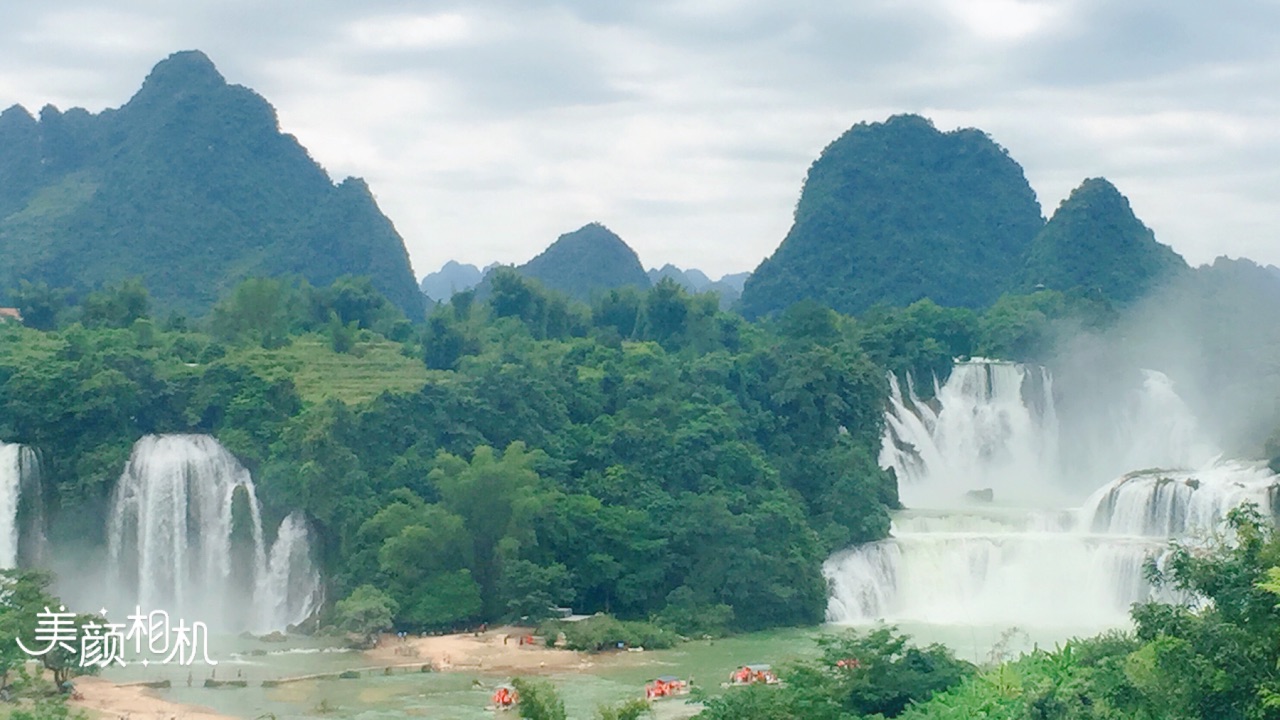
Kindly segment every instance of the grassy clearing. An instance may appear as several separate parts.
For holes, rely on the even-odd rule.
[[[267,378],[288,377],[292,380],[302,400],[307,403],[319,403],[333,398],[349,404],[361,403],[376,397],[385,391],[400,392],[415,392],[427,382],[429,372],[420,360],[402,355],[400,344],[382,339],[361,340],[347,355],[334,352],[326,339],[320,336],[310,335],[297,338],[287,347],[271,350],[253,347],[238,349],[229,354],[228,360],[243,362]]]

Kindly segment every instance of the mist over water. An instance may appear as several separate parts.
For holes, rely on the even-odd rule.
[[[929,400],[893,380],[880,464],[896,472],[905,510],[896,514],[889,539],[836,553],[823,567],[833,589],[827,615],[832,622],[857,623],[878,620],[912,623],[1101,629],[1126,625],[1131,603],[1153,597],[1142,571],[1144,561],[1165,551],[1169,539],[1213,531],[1231,508],[1250,501],[1269,511],[1278,479],[1262,466],[1224,461],[1166,375],[1152,370],[1131,375],[1129,385],[1111,380],[1102,392],[1063,387],[1045,368],[977,359],[959,364]]]

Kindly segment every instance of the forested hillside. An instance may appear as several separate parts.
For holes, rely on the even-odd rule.
[[[941,133],[925,118],[901,114],[882,123],[858,124],[827,147],[809,170],[790,231],[774,254],[763,262],[745,283],[740,308],[749,318],[776,312],[802,299],[812,299],[843,312],[859,313],[877,304],[901,306],[926,298],[945,306],[987,308],[1005,292],[1028,292],[1038,288],[1086,292],[1119,306],[1129,304],[1186,270],[1186,263],[1135,217],[1126,199],[1105,178],[1088,179],[1065,200],[1047,225],[1020,166],[982,130],[970,129]]]
[[[336,186],[292,136],[281,133],[273,107],[247,87],[228,85],[207,57],[195,51],[175,54],[157,65],[132,99],[122,107],[97,114],[44,107],[37,119],[18,106],[0,113],[0,274],[0,294],[24,281],[74,289],[77,294],[131,277],[144,278],[158,311],[201,314],[248,276],[294,274],[323,285],[351,272],[372,277],[375,287],[413,318],[421,313],[422,301],[401,239],[363,181],[349,178]]]
[[[1092,177],[1074,190],[1032,242],[1027,258],[1026,281],[1028,287],[1042,286],[1053,289],[1068,290],[1078,287],[1120,303],[1129,303],[1148,294],[1151,290],[1187,270],[1186,263],[1171,248],[1156,241],[1152,232],[1134,215],[1127,199],[1106,179]]]
[[[925,118],[900,114],[882,123],[858,124],[828,146],[809,170],[790,231],[774,255],[764,261],[747,281],[741,298],[742,310],[750,317],[776,312],[799,300],[812,299],[842,312],[859,313],[879,302],[902,306],[927,297],[941,305],[981,308],[992,304],[1019,276],[1027,247],[1043,224],[1039,205],[1018,164],[983,132],[973,129],[941,133]]]
[[[620,237],[601,224],[591,223],[573,232],[562,235],[544,251],[517,269],[521,274],[539,281],[546,287],[582,301],[588,301],[595,293],[623,287],[649,288],[650,280],[636,254]]]
[[[145,288],[132,282],[92,294],[80,306],[60,307],[57,293],[25,311],[43,315],[44,331],[0,324],[0,440],[32,445],[44,459],[53,540],[69,554],[100,552],[106,501],[134,442],[145,433],[212,433],[252,470],[270,526],[296,507],[305,511],[318,533],[332,600],[366,585],[385,589],[401,628],[438,628],[545,612],[551,604],[657,620],[686,633],[819,622],[827,600],[820,565],[832,550],[886,536],[897,485],[877,464],[888,370],[945,373],[953,356],[978,352],[1009,357],[1041,350],[1053,318],[1089,309],[1052,292],[1008,300],[986,315],[923,303],[854,320],[809,303],[763,323],[720,311],[714,295],[690,295],[668,280],[648,290],[616,289],[583,306],[507,269],[495,272],[486,302],[461,292],[416,329],[366,281],[345,278],[329,288],[258,278],[236,287],[199,330],[152,320]]]

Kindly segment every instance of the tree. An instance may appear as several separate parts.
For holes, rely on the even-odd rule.
[[[470,462],[444,453],[438,459],[429,479],[439,492],[444,507],[461,517],[472,540],[474,576],[485,602],[485,614],[492,617],[502,614],[500,584],[506,560],[514,558],[521,546],[532,542],[534,537],[531,521],[540,503],[539,496],[540,477],[533,467],[539,454],[528,452],[522,442],[514,442],[500,455],[487,446],[477,447]]]
[[[81,320],[87,326],[93,327],[128,328],[137,320],[148,316],[150,304],[149,293],[140,279],[134,278],[90,294],[83,302],[81,312]]]
[[[53,673],[55,685],[60,687],[73,676],[84,674],[97,674],[101,668],[98,664],[82,662],[84,646],[79,641],[80,629],[89,622],[101,626],[105,621],[100,616],[78,614],[71,621],[74,636],[67,644],[71,649],[64,648],[62,643],[53,643],[46,649],[34,642],[42,614],[48,611],[57,612],[63,607],[59,599],[48,591],[53,578],[48,572],[25,570],[0,570],[0,632],[0,636],[14,641],[0,643],[0,687],[7,684],[9,673],[23,665],[31,657],[15,642],[21,639],[27,644],[27,648],[37,653],[42,666]]]
[[[23,278],[15,291],[11,292],[11,300],[23,316],[23,324],[34,329],[45,331],[53,330],[57,327],[59,318],[65,307],[67,292],[63,290],[52,289],[44,282],[31,282]]]
[[[951,651],[937,644],[922,648],[909,642],[909,638],[892,628],[879,628],[868,632],[851,631],[840,635],[825,635],[816,640],[820,650],[820,658],[798,662],[782,670],[785,687],[756,685],[708,701],[706,711],[700,716],[713,720],[780,720],[803,717],[807,720],[855,720],[866,717],[883,718],[897,717],[913,704],[926,702],[933,696],[957,685],[974,673],[973,665],[955,658]],[[1056,717],[1060,716],[1026,715],[1016,717]],[[987,717],[976,713],[965,717]]]
[[[448,370],[455,369],[459,360],[464,356],[479,353],[479,344],[476,338],[469,334],[463,323],[454,317],[454,308],[439,310],[429,318],[423,333],[423,359],[428,368],[440,370]]]
[[[334,624],[344,630],[361,635],[367,639],[371,639],[381,632],[391,628],[399,606],[397,602],[384,592],[370,585],[362,585],[335,606]]]
[[[566,720],[567,717],[563,702],[554,688],[549,682],[540,680],[526,680],[522,678],[515,678],[512,683],[519,697],[518,704],[519,717],[529,720]]]
[[[507,564],[503,576],[503,594],[507,599],[507,610],[512,618],[535,623],[553,616],[554,608],[573,601],[574,593],[567,570],[563,564],[557,563],[541,566],[527,560],[520,559]]]
[[[286,341],[290,328],[299,312],[297,293],[282,280],[269,278],[250,278],[238,285],[232,293],[213,308],[212,325],[213,334],[225,341],[248,340],[268,349],[282,346]]]

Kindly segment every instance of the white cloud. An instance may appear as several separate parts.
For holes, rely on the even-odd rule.
[[[349,27],[348,34],[351,41],[361,48],[380,50],[413,49],[431,48],[462,44],[472,36],[472,27],[467,18],[457,13],[443,13],[432,15],[395,15],[366,18],[358,20]]]
[[[204,49],[230,80],[256,89],[277,107],[282,122],[334,176],[363,175],[405,239],[419,275],[453,258],[478,264],[526,261],[562,233],[602,220],[634,247],[647,265],[698,266],[712,274],[752,269],[785,236],[806,170],[821,149],[851,125],[901,112],[922,112],[943,129],[972,125],[986,130],[1022,164],[1048,215],[1084,177],[1107,176],[1127,195],[1141,218],[1193,263],[1225,253],[1280,264],[1274,230],[1280,223],[1280,97],[1268,91],[1280,80],[1280,12],[1263,4],[1222,6],[1180,0],[870,0],[854,3],[746,0],[634,0],[627,2],[493,0],[245,2],[123,0],[108,11],[83,0],[53,0],[0,6],[0,103],[82,105],[95,110],[124,103],[154,63],[179,48]]]

